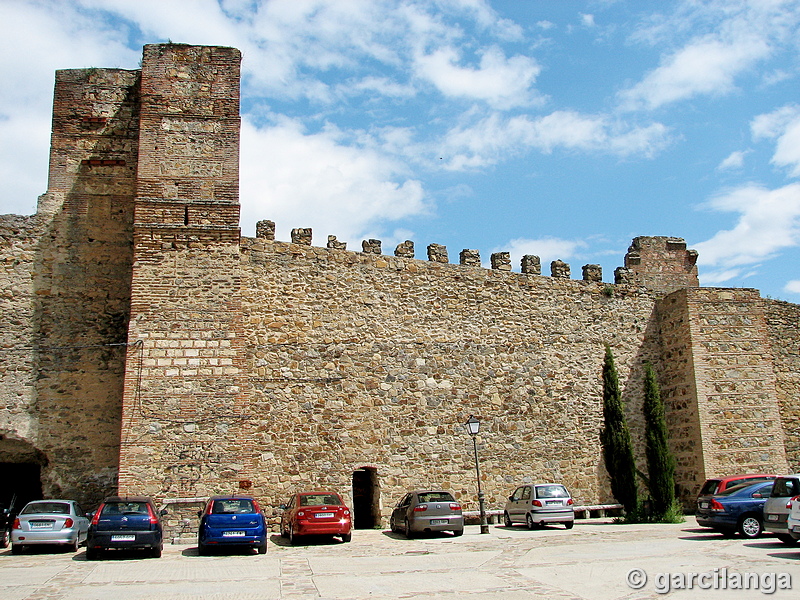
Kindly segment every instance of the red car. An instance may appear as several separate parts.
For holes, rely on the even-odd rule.
[[[293,545],[299,536],[309,535],[322,535],[339,536],[343,542],[350,542],[352,535],[352,517],[350,509],[346,506],[341,496],[337,492],[321,491],[295,493],[286,504],[281,504],[280,508],[284,511],[281,518],[281,535],[288,538]]]

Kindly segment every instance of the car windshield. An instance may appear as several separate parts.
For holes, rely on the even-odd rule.
[[[418,493],[419,503],[440,502],[454,502],[454,498],[450,493],[446,492],[425,492],[423,493]]]
[[[727,496],[736,494],[748,489],[751,488],[748,493],[752,493],[759,492],[765,495],[769,494],[772,485],[771,481],[769,484],[759,483],[761,484],[751,482],[742,483],[727,489],[715,495],[718,496]]]
[[[715,479],[707,480],[701,489],[698,495],[711,495],[715,494],[719,487],[720,481]]]
[[[565,487],[561,485],[545,485],[545,486],[536,486],[536,498],[568,498],[569,495]]]
[[[800,483],[797,479],[789,478],[777,478],[775,481],[771,494],[774,497],[791,497],[800,494]]]
[[[119,515],[149,515],[146,502],[134,502],[110,502],[105,504],[101,513],[102,516]]]
[[[253,503],[250,499],[218,499],[213,501],[213,506],[211,512],[214,514],[233,514],[252,513],[256,512]]]
[[[68,503],[60,502],[36,502],[27,505],[20,514],[24,515],[29,514],[70,514],[70,508]]]
[[[319,493],[321,494],[305,494],[300,496],[300,506],[339,505],[341,504],[340,499],[334,494]]]

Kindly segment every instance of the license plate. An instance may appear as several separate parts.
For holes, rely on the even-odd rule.
[[[111,537],[111,541],[135,541],[136,537],[135,534],[126,535],[128,534],[124,535],[112,535]]]
[[[709,507],[709,503],[707,502],[700,502],[699,505],[700,508],[705,509]]]
[[[223,537],[243,537],[245,536],[245,532],[243,531],[224,531],[222,534]]]
[[[560,505],[562,504],[561,501],[546,501],[546,504],[549,505]]]
[[[317,518],[330,518],[334,517],[334,513],[316,513],[315,516]]]
[[[767,520],[770,521],[777,521],[778,519],[778,515],[776,514],[768,514],[767,516]]]
[[[52,529],[54,524],[53,522],[30,522],[30,527],[32,530],[35,529]]]
[[[793,531],[796,533],[800,533],[800,525],[797,525],[793,527]]]
[[[440,525],[444,525],[448,524],[448,520],[446,519],[431,519],[429,523],[433,526]]]

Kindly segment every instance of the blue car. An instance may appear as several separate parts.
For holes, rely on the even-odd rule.
[[[217,496],[209,499],[203,512],[199,513],[200,521],[198,536],[198,553],[205,556],[212,547],[255,547],[260,555],[267,552],[267,529],[265,519],[255,499],[245,496]]]
[[[754,484],[750,483],[734,486],[721,493],[708,497],[702,497],[698,499],[696,518],[698,525],[711,528],[725,535],[732,535],[737,532],[747,538],[756,538],[760,536],[763,530],[763,508],[773,486],[773,481],[764,481]]]
[[[163,526],[161,520],[166,511],[157,511],[153,499],[146,497],[123,497],[113,496],[105,499],[93,516],[89,525],[86,546],[86,558],[91,561],[101,557],[101,552],[119,550],[145,550],[153,557],[157,558],[161,556],[163,548]]]

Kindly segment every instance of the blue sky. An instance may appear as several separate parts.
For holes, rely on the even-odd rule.
[[[568,261],[577,279],[584,264],[599,263],[609,283],[632,238],[638,235],[679,235],[698,251],[701,284],[761,289],[763,295],[800,303],[800,0],[703,1],[397,0],[158,0],[1,0],[0,5],[0,213],[30,214],[46,187],[52,93],[55,69],[91,67],[138,68],[142,44],[166,42],[235,46],[243,52],[241,186],[242,233],[253,237],[257,219],[276,220],[279,239],[288,240],[293,227],[313,227],[315,245],[324,246],[329,233],[360,251],[362,238],[380,238],[387,255],[404,239],[413,239],[420,259],[429,243],[446,244],[452,263],[463,248],[478,248],[486,264],[492,251],[511,251],[515,271],[523,254],[539,254],[546,274],[552,259]]]

